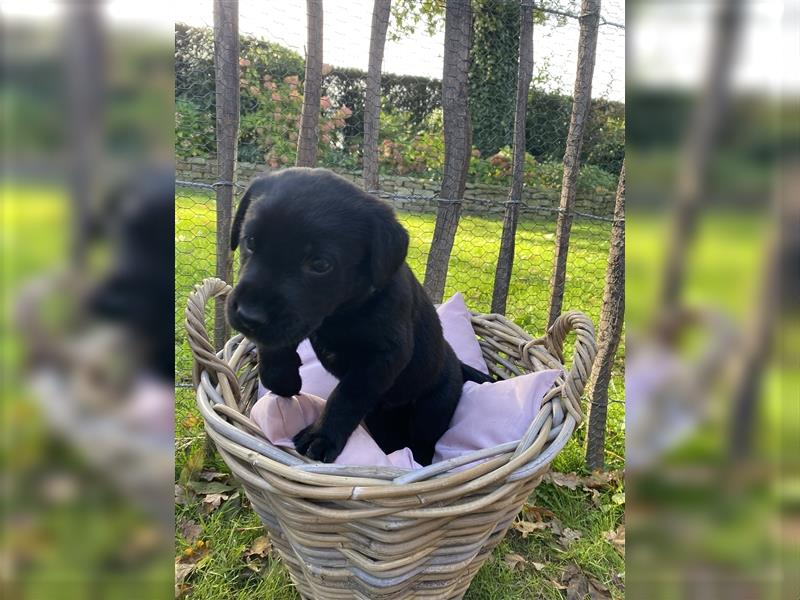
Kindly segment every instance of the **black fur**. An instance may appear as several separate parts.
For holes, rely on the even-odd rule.
[[[88,298],[88,311],[98,318],[124,326],[130,331],[132,342],[144,350],[144,364],[140,365],[144,370],[166,381],[174,381],[174,317],[165,307],[174,304],[174,170],[162,168],[148,168],[138,171],[115,189],[107,201],[108,209],[109,234],[113,242],[113,257],[110,269]]]
[[[323,366],[340,380],[319,420],[294,438],[299,451],[312,458],[330,463],[338,456],[352,431],[363,420],[380,447],[388,453],[408,445],[419,463],[430,464],[436,442],[450,424],[465,379],[489,380],[481,374],[462,373],[461,363],[443,337],[439,319],[427,295],[405,262],[409,235],[397,221],[391,207],[326,169],[292,168],[254,180],[241,201],[232,228],[232,248],[241,243],[244,260],[240,278],[226,305],[230,324],[257,343],[261,383],[279,395],[289,396],[300,392],[298,343],[308,336]]]

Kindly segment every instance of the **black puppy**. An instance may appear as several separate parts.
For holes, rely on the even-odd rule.
[[[110,270],[90,296],[88,303],[89,312],[96,317],[124,326],[131,332],[133,338],[144,351],[142,368],[166,382],[174,381],[174,316],[164,308],[174,303],[174,214],[175,206],[174,169],[162,167],[149,167],[137,171],[114,190],[108,199],[106,220],[110,222],[110,236],[114,243],[113,261]]]
[[[405,262],[409,239],[390,206],[366,193],[344,179],[324,169],[292,168],[254,180],[240,202],[232,227],[232,249],[241,243],[243,263],[239,281],[226,303],[229,323],[258,345],[260,379],[267,388],[282,396],[296,395],[301,389],[300,360],[295,348],[307,336],[323,366],[340,380],[318,421],[294,437],[297,450],[315,460],[334,461],[353,431],[363,419],[376,442],[388,453],[408,445],[419,464],[430,464],[436,442],[448,427],[456,407],[465,378],[480,382],[490,379],[460,362],[444,338],[439,319],[429,298]]]

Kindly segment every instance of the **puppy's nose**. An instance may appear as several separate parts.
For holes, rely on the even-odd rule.
[[[252,306],[248,306],[237,301],[233,301],[233,308],[237,316],[244,325],[250,327],[263,326],[268,324],[269,320],[266,314],[262,311]]]

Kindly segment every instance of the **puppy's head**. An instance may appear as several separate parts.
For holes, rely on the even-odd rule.
[[[389,205],[367,194],[346,180],[324,169],[292,168],[254,180],[240,202],[232,227],[232,248],[240,247],[243,260],[239,280],[227,302],[228,320],[234,328],[267,347],[281,347],[299,343],[339,309],[365,298],[374,290],[383,288],[404,262],[408,246],[408,235],[396,219]]]

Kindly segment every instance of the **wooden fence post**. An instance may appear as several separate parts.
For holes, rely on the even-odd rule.
[[[323,11],[322,0],[307,0],[307,53],[305,67],[305,76],[303,86],[303,104],[297,150],[296,165],[300,166],[311,167],[315,166],[318,146],[318,128],[320,113],[323,55]]]
[[[374,0],[370,44],[368,71],[366,84],[364,116],[363,171],[364,189],[368,191],[377,191],[379,187],[378,166],[378,146],[381,103],[381,70],[391,5],[391,0]]]
[[[514,120],[512,179],[509,195],[505,210],[501,243],[496,269],[491,310],[495,313],[505,314],[509,288],[514,259],[515,241],[519,210],[522,195],[525,155],[527,102],[533,67],[533,45],[532,34],[533,24],[531,4],[524,2],[521,6],[520,20],[519,57],[516,100]]]
[[[470,159],[471,133],[468,103],[468,72],[472,27],[472,14],[470,0],[447,0],[445,14],[444,60],[442,86],[445,156],[442,185],[433,238],[428,257],[424,281],[424,286],[433,302],[442,302],[449,261],[460,216],[461,202],[465,188],[467,171]]]
[[[611,236],[610,248],[598,337],[598,352],[595,359],[590,380],[590,400],[589,421],[587,434],[586,465],[590,470],[600,469],[604,466],[606,424],[607,420],[608,391],[614,360],[621,336],[624,318],[625,296],[625,165],[623,161],[617,190]]]
[[[601,0],[582,0],[581,9],[578,56],[571,117],[563,163],[564,170],[559,210],[556,227],[556,250],[553,273],[550,284],[551,290],[551,297],[548,320],[549,327],[561,313],[563,301],[570,236],[580,163],[580,155],[585,126],[589,116],[600,12]]]
[[[239,88],[239,55],[238,0],[214,0],[214,43],[217,159],[216,206],[216,276],[227,282],[231,282],[233,270],[233,256],[230,250],[230,234],[237,153],[240,99]],[[217,300],[215,306],[214,344],[219,350],[229,337],[229,329],[224,311],[224,301]]]

